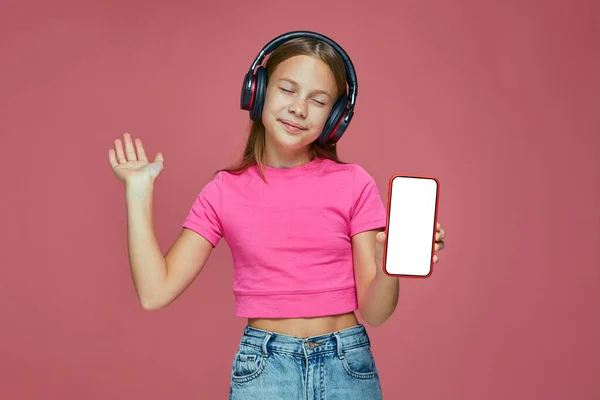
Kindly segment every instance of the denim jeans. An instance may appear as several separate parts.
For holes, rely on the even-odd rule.
[[[382,398],[379,376],[370,347],[370,339],[363,324],[338,331],[304,339],[282,334],[270,332],[246,326],[233,362],[230,380],[229,400],[378,400]]]

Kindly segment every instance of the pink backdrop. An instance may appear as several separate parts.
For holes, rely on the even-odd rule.
[[[238,108],[241,79],[262,45],[276,34],[295,29],[314,29],[337,39],[353,57],[360,83],[356,115],[339,148],[343,159],[363,164],[375,177],[385,197],[388,177],[395,173],[433,174],[441,180],[440,219],[448,233],[447,246],[430,280],[402,280],[398,310],[384,326],[370,330],[386,399],[600,399],[600,260],[599,9],[593,1],[389,1],[380,3],[312,0],[299,3],[222,1],[209,3],[142,1],[67,2],[15,1],[0,7],[0,129],[2,177],[0,297],[0,399],[225,399],[232,357],[245,321],[233,317],[232,265],[227,244],[218,246],[201,275],[175,303],[160,312],[142,312],[132,285],[127,262],[124,189],[110,171],[106,151],[124,130],[144,139],[149,154],[165,153],[165,169],[156,187],[155,224],[161,246],[165,251],[176,237],[193,198],[215,170],[239,157],[249,117]]]

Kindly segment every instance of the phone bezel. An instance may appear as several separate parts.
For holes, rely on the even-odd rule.
[[[434,263],[433,258],[435,247],[435,242],[436,228],[438,217],[438,211],[440,188],[440,182],[436,177],[430,176],[401,174],[395,174],[390,177],[388,184],[388,194],[387,205],[386,226],[385,230],[386,238],[384,245],[382,264],[382,270],[387,276],[394,277],[414,278],[421,279],[429,278],[433,272]],[[429,271],[427,275],[398,274],[388,272],[386,268],[387,251],[388,243],[388,236],[391,208],[392,187],[394,180],[398,178],[411,178],[433,180],[436,184],[435,211],[433,225],[433,231],[431,249],[431,255]]]

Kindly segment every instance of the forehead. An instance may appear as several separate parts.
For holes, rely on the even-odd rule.
[[[277,80],[284,78],[292,79],[301,86],[310,89],[320,89],[335,93],[336,89],[336,85],[334,76],[328,65],[319,58],[305,55],[299,55],[287,59],[279,64],[273,73],[270,79]]]

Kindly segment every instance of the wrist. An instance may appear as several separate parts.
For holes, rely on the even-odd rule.
[[[129,196],[139,197],[140,196],[151,195],[153,191],[153,181],[146,177],[137,178],[131,179],[125,182],[126,191],[126,195]]]
[[[153,181],[154,180],[149,177],[145,176],[136,176],[126,180],[124,183],[127,188],[143,188],[147,189],[152,187],[153,185]]]
[[[387,275],[384,270],[382,265],[377,265],[377,269],[375,277],[376,282],[377,281],[386,282],[391,282],[396,281],[399,279],[396,277]]]

